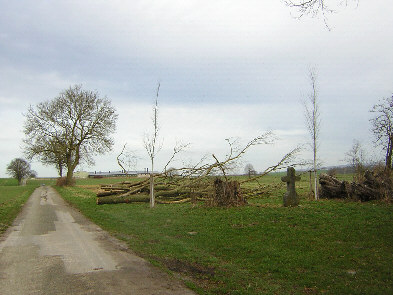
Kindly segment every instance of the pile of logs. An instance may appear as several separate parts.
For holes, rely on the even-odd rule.
[[[155,199],[157,203],[178,203],[204,201],[207,205],[224,207],[235,206],[241,206],[247,204],[246,199],[256,197],[262,197],[270,194],[277,187],[273,186],[261,186],[258,188],[249,188],[241,187],[238,181],[223,180],[219,178],[204,178],[186,179],[182,178],[176,179],[169,179],[162,177],[158,177],[155,181],[154,191],[155,193]],[[149,202],[150,198],[150,179],[146,179],[138,182],[131,182],[127,181],[115,184],[107,185],[101,185],[100,190],[97,194],[97,204],[111,204],[141,202]]]
[[[149,202],[150,198],[150,179],[146,179],[135,183],[127,181],[111,185],[101,185],[101,190],[97,194],[97,204],[113,204],[122,203],[145,202]],[[179,203],[191,201],[192,199],[197,200],[206,198],[209,193],[209,187],[200,190],[196,190],[191,186],[184,186],[159,179],[158,179],[154,186],[154,192],[156,203]]]
[[[363,202],[365,201],[385,199],[391,199],[393,192],[393,182],[389,173],[387,174],[376,170],[374,171],[366,171],[364,175],[364,180],[361,182],[354,182],[350,183],[346,181],[341,181],[334,177],[324,174],[320,175],[319,182],[321,186],[320,194],[320,198],[325,198],[330,199],[334,198],[343,199],[350,199]]]

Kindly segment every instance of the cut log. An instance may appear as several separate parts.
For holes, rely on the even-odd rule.
[[[126,191],[129,190],[129,187],[118,185],[101,185],[100,189],[103,190],[107,191],[118,190],[122,190]]]
[[[145,194],[139,194],[141,195],[136,195],[116,196],[110,196],[97,198],[97,205],[106,204],[113,204],[126,203],[141,202],[148,203],[150,200],[149,196]]]
[[[191,198],[181,198],[183,199],[169,201],[161,200],[157,199],[156,202],[160,204],[180,204],[188,202],[192,201],[191,200]]]
[[[174,188],[166,184],[155,184],[154,189],[157,191],[164,191],[173,190]]]
[[[326,174],[322,174],[319,178],[319,182],[321,186],[320,194],[320,198],[332,199],[335,198],[341,199],[345,199],[350,197],[349,192],[350,194],[349,183],[345,181],[341,181],[334,177]]]
[[[157,192],[155,194],[156,197],[161,197],[168,198],[179,197],[180,195],[184,195],[189,194],[189,191],[186,191],[178,189],[172,189],[174,190],[170,190],[158,191],[157,189]]]
[[[129,195],[133,194],[136,194],[144,192],[145,193],[150,193],[150,188],[147,186],[140,186],[138,187],[133,187],[131,191],[130,189],[128,193]]]
[[[99,197],[103,197],[107,196],[116,195],[122,194],[127,192],[127,190],[112,190],[110,191],[102,191],[97,193],[96,196]]]

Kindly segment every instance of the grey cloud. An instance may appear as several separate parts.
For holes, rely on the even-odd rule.
[[[350,145],[353,138],[369,139],[368,110],[379,98],[391,95],[393,82],[393,20],[390,14],[391,0],[383,0],[375,4],[371,1],[360,1],[358,9],[348,8],[331,15],[328,21],[333,31],[328,31],[321,19],[304,18],[299,21],[290,17],[288,9],[279,1],[140,1],[0,1],[0,107],[2,111],[23,112],[27,106],[53,97],[73,83],[82,83],[87,88],[96,90],[112,99],[115,105],[151,104],[158,80],[161,82],[160,104],[172,107],[180,106],[191,110],[200,105],[222,105],[224,113],[226,106],[257,106],[276,105],[276,113],[267,114],[260,112],[268,124],[261,118],[256,122],[271,129],[290,130],[303,128],[300,100],[309,94],[308,69],[314,66],[318,73],[318,84],[323,122],[323,135],[329,150],[337,149],[336,154],[344,153],[342,146]],[[10,109],[3,99],[17,101],[18,108]]]

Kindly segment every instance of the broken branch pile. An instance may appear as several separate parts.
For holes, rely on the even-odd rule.
[[[144,202],[149,202],[150,187],[149,186],[149,179],[148,179],[135,183],[123,182],[112,185],[101,185],[101,191],[97,193],[97,204],[112,204],[121,203]],[[197,190],[191,185],[181,185],[174,181],[168,181],[163,178],[157,178],[155,186],[154,185],[155,196],[157,203],[179,203],[191,201],[191,197],[198,199],[206,199],[211,191],[210,187],[206,186],[202,189]]]
[[[364,173],[364,181],[360,182],[354,182],[350,183],[346,181],[341,181],[334,177],[324,174],[320,176],[319,180],[321,187],[320,197],[330,199],[334,198],[358,200],[363,202],[365,201],[385,199],[392,199],[393,189],[393,182],[390,174],[379,170],[369,171],[369,170]]]
[[[157,183],[154,187],[154,194],[152,194],[151,205],[154,206],[154,199],[159,203],[169,203],[190,201],[194,203],[198,200],[210,201],[210,204],[214,206],[240,206],[246,204],[246,198],[269,194],[269,188],[263,187],[259,184],[258,180],[269,173],[286,166],[291,162],[300,150],[298,147],[285,154],[278,163],[267,168],[259,175],[241,182],[228,178],[228,172],[237,167],[239,159],[253,146],[273,143],[275,139],[274,135],[270,130],[261,135],[256,137],[250,141],[243,147],[237,147],[236,139],[227,138],[226,140],[229,145],[229,152],[221,162],[216,155],[212,153],[213,162],[208,162],[207,157],[203,157],[198,163],[181,168],[167,168],[176,155],[189,145],[187,144],[182,144],[175,146],[173,154],[164,168],[163,173],[154,175],[152,179],[152,184]],[[148,202],[150,192],[149,179],[135,183],[124,182],[119,184],[101,186],[102,191],[97,194],[97,204],[110,204],[122,202]],[[256,181],[259,185],[259,189],[251,188],[241,188],[241,184],[252,181]],[[154,149],[154,145],[150,145],[150,142],[146,142],[145,147],[153,161]],[[123,162],[120,158],[124,151],[125,145],[118,159],[119,166],[124,170]],[[214,175],[221,175],[221,178],[213,178]]]
[[[156,178],[155,191],[155,196],[157,203],[178,203],[204,201],[207,205],[224,207],[235,206],[241,206],[247,204],[247,199],[251,198],[268,196],[282,184],[262,185],[255,187],[247,187],[246,185],[234,180],[208,177],[203,178],[199,177],[193,178],[171,177],[171,178],[161,176]],[[109,185],[101,185],[101,189],[97,194],[97,204],[111,204],[141,202],[149,202],[149,196],[150,192],[149,179],[134,183],[132,182],[125,182]]]

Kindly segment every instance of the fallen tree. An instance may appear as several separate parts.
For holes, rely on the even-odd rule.
[[[236,148],[235,141],[227,139],[229,146],[229,151],[224,160],[220,161],[216,155],[212,154],[213,162],[207,162],[205,157],[198,163],[194,165],[177,169],[165,169],[173,158],[172,156],[165,168],[163,173],[154,175],[155,181],[154,192],[155,190],[155,200],[159,203],[169,203],[190,201],[195,202],[201,200],[213,206],[219,206],[223,207],[234,206],[241,206],[247,204],[247,197],[258,195],[262,195],[266,193],[266,186],[260,185],[259,189],[249,189],[241,188],[241,184],[250,181],[255,181],[259,184],[258,179],[280,168],[286,167],[292,161],[294,157],[300,149],[296,148],[285,155],[278,163],[267,168],[264,172],[259,175],[241,182],[231,179],[228,175],[229,171],[235,167],[236,163],[245,153],[249,148],[256,145],[273,143],[274,137],[271,132],[267,132],[262,135],[255,138],[249,142],[242,148]],[[151,189],[148,179],[135,183],[125,182],[112,185],[105,185],[101,186],[101,190],[97,195],[97,204],[108,204],[138,202],[146,202],[146,199],[141,197],[142,195],[146,196],[151,193]]]
[[[359,182],[355,182],[341,181],[334,177],[326,174],[321,174],[319,180],[321,187],[320,197],[328,199],[348,199],[365,202],[365,201],[387,199],[392,201],[393,189],[393,183],[392,178],[389,172],[386,172],[380,169],[374,169],[373,171],[367,170],[364,174],[363,181]]]

